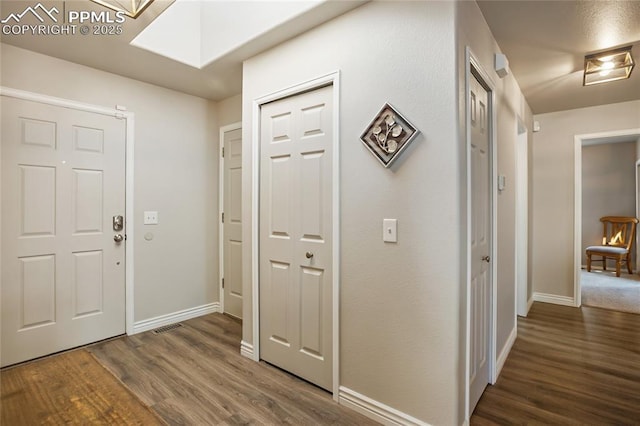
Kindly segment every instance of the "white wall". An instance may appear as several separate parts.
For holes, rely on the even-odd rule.
[[[604,216],[636,216],[635,160],[636,152],[636,141],[624,143],[607,143],[582,147],[582,154],[582,265],[586,265],[586,246],[602,244],[603,227],[599,219]],[[608,265],[614,265],[615,261],[611,260]],[[596,267],[602,264],[598,261]]]
[[[473,54],[479,62],[494,86],[495,100],[495,111],[497,115],[496,137],[497,159],[497,174],[506,176],[506,188],[497,195],[497,257],[496,296],[497,324],[496,347],[498,356],[507,354],[517,328],[515,305],[516,239],[516,146],[518,142],[518,123],[519,119],[531,131],[533,118],[531,110],[526,102],[512,73],[501,80],[494,71],[494,55],[501,51],[489,29],[476,2],[457,2],[458,74],[460,133],[460,143],[465,144],[465,76],[464,72],[465,54],[465,47],[469,46]]]
[[[534,187],[533,202],[533,250],[532,264],[534,292],[574,298],[574,213],[575,177],[574,164],[575,158],[574,135],[596,133],[616,130],[640,128],[640,100],[536,115],[534,119],[540,123],[541,130],[533,135],[533,183]]]
[[[242,120],[242,95],[239,94],[217,102],[217,118],[218,126],[221,127],[239,122]]]
[[[455,71],[454,4],[449,2],[371,2],[245,62],[243,92],[243,234],[246,242],[256,230],[251,228],[251,165],[253,112],[252,103],[256,98],[337,70],[341,75],[340,116],[341,231],[340,324],[340,384],[377,401],[432,424],[460,424],[458,401],[459,318],[461,277],[460,266],[460,147],[457,140]],[[359,140],[359,136],[385,102],[391,103],[422,132],[391,169],[384,169]],[[251,255],[250,244],[245,244],[243,340],[253,344],[251,306]],[[382,218],[398,218],[398,244],[385,244],[382,240]]]
[[[216,105],[209,101],[3,44],[1,85],[9,87],[109,107],[124,105],[135,114],[135,165],[134,212],[135,235],[128,235],[135,241],[135,322],[218,301],[217,221],[218,129],[215,113]],[[157,210],[159,214],[159,226],[142,225],[144,210]],[[155,234],[153,241],[147,241],[142,237],[148,232]]]

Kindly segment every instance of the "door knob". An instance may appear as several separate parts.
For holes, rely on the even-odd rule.
[[[124,238],[122,234],[115,234],[113,238],[115,242],[119,243],[123,241]]]
[[[306,254],[305,255],[307,259],[309,259],[313,257],[315,255],[311,252],[306,252]]]
[[[486,261],[488,264],[490,261],[490,256],[487,255],[482,257],[482,261]]]

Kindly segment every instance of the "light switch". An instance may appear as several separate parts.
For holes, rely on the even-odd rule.
[[[147,225],[153,225],[158,224],[158,212],[156,211],[145,211],[144,214],[144,224]]]
[[[390,242],[397,243],[397,219],[383,219],[383,242]]]

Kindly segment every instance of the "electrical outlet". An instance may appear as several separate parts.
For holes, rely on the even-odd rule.
[[[158,212],[156,211],[145,211],[144,214],[144,224],[147,225],[153,225],[158,224]]]

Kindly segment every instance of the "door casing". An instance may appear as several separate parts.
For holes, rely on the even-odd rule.
[[[528,131],[521,119],[518,118],[516,144],[516,234],[516,270],[515,274],[516,290],[515,310],[518,316],[526,317],[533,301],[528,296],[528,214],[528,187],[529,183],[528,174]]]
[[[470,416],[470,384],[469,377],[471,358],[471,266],[471,221],[472,217],[471,204],[471,141],[470,104],[468,100],[471,79],[474,78],[472,70],[486,87],[489,93],[490,113],[490,132],[489,143],[491,152],[490,159],[490,191],[491,197],[490,210],[490,221],[492,229],[490,235],[491,254],[490,287],[491,293],[490,297],[489,352],[489,375],[490,383],[494,384],[497,378],[496,360],[497,308],[496,300],[497,288],[497,249],[496,245],[497,237],[497,173],[496,127],[497,123],[495,108],[495,84],[486,72],[468,45],[465,51],[465,149],[466,154],[465,173],[466,210],[465,215],[466,233],[465,248],[466,252],[465,279],[466,304],[465,321],[465,373],[464,377],[465,387],[464,410],[467,423]]]
[[[134,114],[121,106],[110,108],[46,95],[37,93],[0,86],[0,96],[4,96],[56,106],[118,118],[126,121],[125,128],[125,211],[126,229],[129,236],[134,236],[134,194],[133,190],[134,162]],[[125,245],[125,328],[128,335],[134,335],[134,238],[128,238],[123,241]]]
[[[332,255],[333,270],[332,283],[332,304],[333,378],[333,399],[338,402],[339,386],[339,297],[340,255],[340,195],[339,128],[339,91],[340,75],[338,70],[320,77],[297,84],[288,87],[253,100],[252,111],[253,120],[251,130],[252,134],[251,165],[252,174],[251,191],[251,199],[252,215],[251,219],[252,231],[251,239],[252,285],[252,315],[253,347],[252,360],[260,361],[259,280],[259,228],[260,206],[259,200],[260,186],[260,115],[261,106],[268,103],[326,86],[331,85],[333,89],[333,100],[334,104],[333,117],[333,154],[332,199],[333,240]]]

